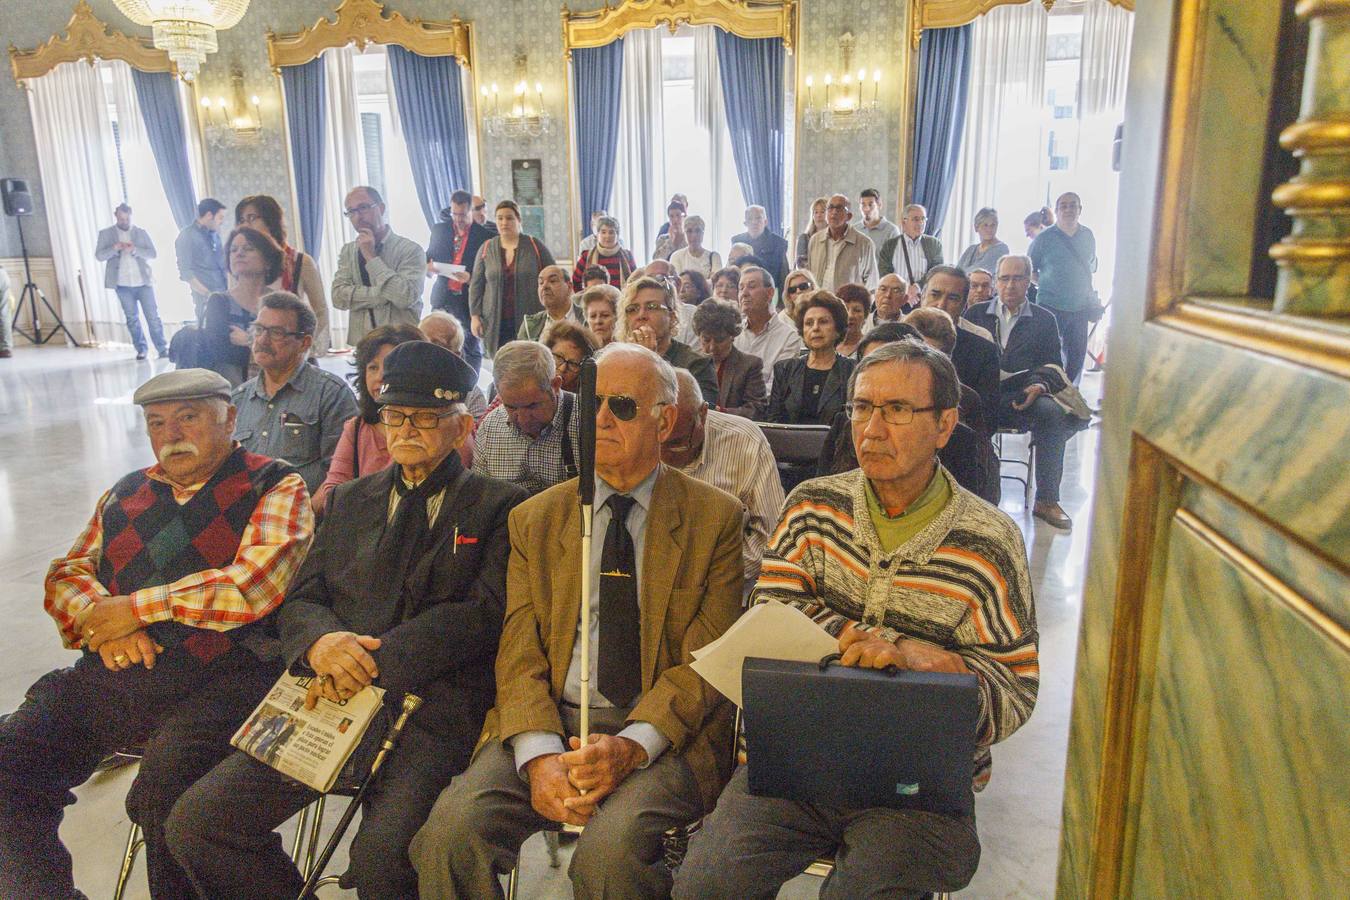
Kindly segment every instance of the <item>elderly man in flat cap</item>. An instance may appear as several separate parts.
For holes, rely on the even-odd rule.
[[[125,476],[98,500],[93,517],[68,553],[53,562],[46,577],[44,603],[67,647],[84,651],[75,665],[46,674],[31,687],[22,706],[0,723],[0,898],[81,898],[73,883],[71,856],[57,835],[65,806],[76,801],[70,790],[88,779],[104,756],[124,746],[144,743],[144,759],[127,799],[128,815],[144,829],[151,894],[157,898],[193,898],[192,886],[165,848],[163,824],[180,793],[230,752],[229,737],[276,679],[275,642],[266,636],[264,619],[278,606],[311,541],[313,521],[304,481],[286,465],[247,452],[231,439],[237,411],[229,404],[230,385],[221,375],[202,369],[184,369],[152,377],[135,394],[157,463]]]
[[[277,616],[284,658],[294,671],[317,673],[314,690],[337,702],[372,684],[385,689],[385,709],[398,710],[405,692],[424,698],[365,800],[361,825],[351,845],[348,877],[362,898],[406,898],[417,894],[417,880],[407,848],[443,788],[467,765],[486,714],[495,699],[494,663],[505,610],[509,512],[527,495],[514,485],[465,470],[457,451],[474,425],[463,401],[476,380],[472,368],[449,350],[420,340],[399,345],[384,359],[381,416],[394,466],[337,487],[307,559]],[[314,791],[237,751],[182,796],[167,825],[170,848],[204,898],[295,897],[304,883],[273,830],[317,796]],[[355,754],[357,779],[364,774],[386,728],[372,726]]]

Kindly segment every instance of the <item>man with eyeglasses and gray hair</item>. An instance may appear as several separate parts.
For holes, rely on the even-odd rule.
[[[342,247],[332,285],[332,303],[335,308],[349,311],[347,342],[354,347],[366,333],[376,327],[388,324],[416,325],[422,313],[422,295],[426,274],[426,255],[424,249],[414,241],[393,233],[386,221],[386,204],[374,187],[358,186],[345,197],[344,212],[357,234],[356,240]]]
[[[494,356],[493,368],[500,404],[483,417],[477,430],[473,467],[475,472],[513,483],[534,494],[577,475],[579,463],[579,420],[576,395],[563,390],[552,351],[537,341],[516,340],[503,345]]]
[[[346,421],[359,412],[353,391],[342,378],[307,362],[317,321],[312,309],[294,294],[279,291],[262,296],[256,321],[250,327],[253,357],[261,371],[234,389],[231,403],[239,410],[233,436],[247,451],[284,461],[294,467],[312,493],[323,483]]]
[[[962,488],[935,458],[956,427],[960,384],[946,355],[914,340],[901,340],[876,349],[859,363],[850,382],[849,416],[859,469],[802,482],[790,493],[766,551],[751,603],[779,601],[800,609],[837,638],[843,666],[975,674],[981,684],[972,787],[980,791],[990,778],[990,746],[1014,732],[1031,714],[1038,688],[1037,632],[1028,564],[1020,530],[1006,514]],[[893,808],[855,809],[752,796],[742,765],[691,843],[674,890],[675,899],[770,897],[824,853],[836,856],[828,893],[840,897],[898,897],[965,888],[981,855],[973,817]]]
[[[496,665],[498,705],[488,716],[471,766],[444,791],[410,848],[422,898],[501,898],[499,876],[515,866],[521,844],[534,832],[584,824],[568,869],[576,897],[668,898],[671,877],[662,862],[663,832],[690,823],[709,810],[730,772],[732,705],[691,670],[692,652],[718,638],[741,611],[743,509],[738,499],[661,463],[661,446],[676,426],[676,370],[654,352],[633,344],[615,343],[598,353],[594,517],[590,549],[590,743],[581,744],[581,545],[576,482],[561,483],[521,504],[510,516],[511,555],[507,575],[508,603]]]
[[[620,300],[616,334],[617,341],[635,343],[656,353],[674,367],[688,370],[698,382],[706,400],[715,407],[718,399],[718,383],[712,360],[675,336],[680,327],[676,296],[668,281],[647,275],[630,280],[625,286]]]
[[[350,846],[349,879],[361,898],[415,897],[418,885],[407,847],[443,789],[469,763],[484,717],[494,701],[493,664],[504,615],[509,513],[525,496],[519,488],[464,470],[458,450],[474,427],[463,401],[476,376],[470,366],[449,351],[425,341],[399,343],[384,359],[378,402],[392,464],[380,471],[336,486],[312,548],[275,616],[282,657],[293,673],[313,676],[307,706],[321,697],[340,704],[370,686],[383,689],[385,709],[398,710],[406,693],[422,699],[362,804],[360,825]],[[193,785],[178,802],[165,828],[169,847],[197,891],[173,895],[221,898],[297,896],[305,881],[273,830],[320,795],[238,750]],[[372,725],[353,754],[358,778],[367,771],[386,729]]]

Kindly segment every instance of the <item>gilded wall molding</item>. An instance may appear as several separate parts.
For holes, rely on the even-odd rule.
[[[428,22],[418,18],[409,19],[396,11],[387,12],[380,0],[342,0],[333,19],[321,18],[309,28],[288,36],[267,32],[269,65],[278,73],[282,66],[302,65],[319,57],[325,50],[354,44],[362,50],[369,44],[396,45],[424,56],[452,56],[465,68],[472,69],[472,25],[456,18],[448,22]]]
[[[55,35],[33,50],[21,50],[10,44],[11,69],[15,79],[22,87],[26,79],[41,77],[61,64],[84,59],[91,65],[99,59],[124,61],[133,68],[147,72],[170,72],[176,74],[176,68],[165,51],[154,48],[148,40],[130,36],[114,29],[96,17],[86,0],[78,0],[64,35]]]
[[[781,38],[788,53],[794,53],[796,34],[797,0],[633,0],[592,12],[572,13],[565,5],[561,11],[565,54],[569,59],[572,49],[604,46],[632,30],[666,26],[673,32],[681,25],[715,25],[742,38]]]
[[[1036,0],[913,0],[918,6],[919,14],[913,18],[911,38],[914,49],[918,49],[922,31],[933,28],[957,27],[971,22],[998,6],[1018,5]],[[1131,11],[1135,9],[1135,0],[1107,0],[1113,4]],[[1055,6],[1056,0],[1039,0],[1048,11]]]

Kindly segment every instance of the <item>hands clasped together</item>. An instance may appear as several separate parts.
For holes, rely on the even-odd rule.
[[[148,634],[143,623],[136,617],[131,598],[127,596],[111,596],[99,600],[84,620],[81,627],[85,645],[90,650],[99,654],[106,668],[115,671],[129,668],[142,663],[148,670],[154,667],[156,656],[165,649]]]
[[[305,707],[312,710],[320,696],[335,702],[350,698],[374,681],[379,675],[378,666],[370,651],[376,650],[382,645],[379,638],[347,632],[332,632],[317,639],[306,653],[306,661],[318,676],[310,685]]]
[[[648,762],[646,751],[640,744],[628,738],[610,735],[592,734],[584,748],[577,736],[569,739],[571,750],[560,754],[546,754],[530,761],[524,766],[531,788],[531,803],[536,812],[552,821],[581,826],[587,823],[603,799],[617,788],[627,776]]]

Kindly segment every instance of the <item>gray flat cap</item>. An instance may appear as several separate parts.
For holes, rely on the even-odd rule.
[[[140,406],[163,402],[213,398],[219,398],[227,401],[231,400],[231,387],[229,382],[218,373],[202,368],[186,368],[163,373],[153,377],[140,386],[133,395],[133,402]]]

